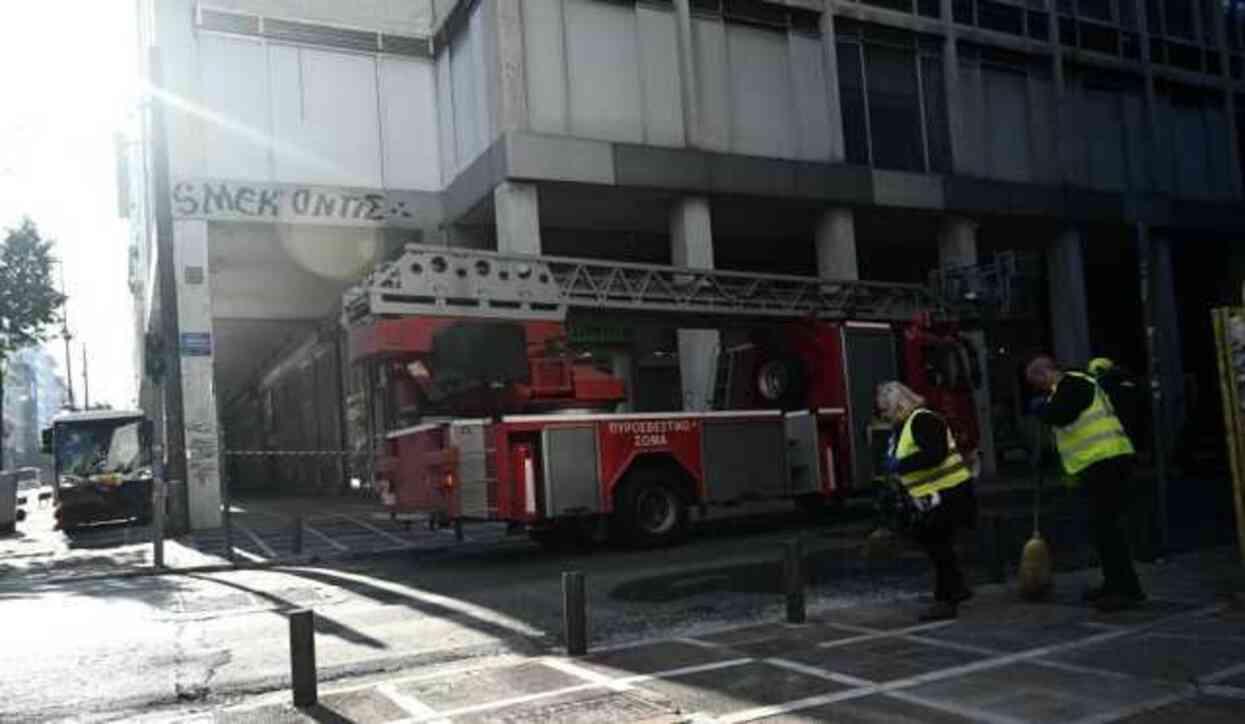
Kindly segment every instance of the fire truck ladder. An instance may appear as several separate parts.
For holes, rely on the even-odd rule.
[[[344,322],[350,325],[372,317],[418,315],[454,316],[563,321],[569,308],[640,312],[792,318],[846,319],[866,321],[904,321],[922,313],[944,316],[945,304],[926,287],[918,285],[761,274],[543,256],[529,256],[408,244],[399,258],[381,265],[360,284],[344,294]]]

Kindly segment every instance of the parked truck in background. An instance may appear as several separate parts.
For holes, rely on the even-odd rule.
[[[53,494],[56,528],[66,530],[93,523],[127,520],[144,524],[150,521],[152,514],[152,481],[151,422],[139,411],[91,410],[62,413],[53,418],[51,426],[43,432],[43,450],[53,458]]]

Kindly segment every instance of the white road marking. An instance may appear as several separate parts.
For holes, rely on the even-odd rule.
[[[871,686],[877,686],[878,682],[843,674],[777,657],[764,660],[767,664],[815,677],[854,687]]]
[[[375,690],[395,703],[408,714],[418,717],[430,717],[427,721],[436,722],[449,722],[448,718],[441,716],[436,710],[414,697],[399,691],[395,683],[384,683],[376,686]]]
[[[1241,673],[1245,673],[1245,661],[1201,678],[1201,682],[1215,684]]]
[[[449,710],[431,715],[400,720],[399,724],[418,724],[452,718],[465,715],[520,705],[567,694],[590,690],[604,688],[595,684],[583,684],[542,692]]]
[[[756,661],[748,656],[740,658],[706,664],[683,667],[647,674],[634,675],[621,678],[620,681],[627,684],[636,684],[648,681],[674,678],[739,666]]]
[[[1166,695],[1130,704],[1076,720],[1074,724],[1107,724],[1125,719],[1189,698],[1196,694],[1196,690],[1192,686],[1183,688],[1180,692]]]
[[[573,663],[567,659],[555,657],[546,657],[539,660],[541,664],[583,680],[616,691],[626,691],[634,689],[633,685]]]
[[[404,539],[397,535],[384,530],[362,519],[352,516],[342,515],[341,517],[361,527],[404,547],[411,545],[413,541]]]
[[[277,558],[276,552],[269,546],[251,529],[238,523],[237,529],[243,532],[268,558]],[[243,551],[239,551],[235,548],[238,553],[246,553]],[[261,557],[259,560],[263,560]]]
[[[970,720],[990,722],[992,724],[1024,724],[1026,720],[990,712],[972,707],[959,705],[951,702],[926,698],[905,691],[895,691],[882,694],[883,696],[927,708],[940,711]]]
[[[304,521],[303,526],[305,531],[325,542],[339,551],[348,551],[349,547],[331,538],[327,535]]]
[[[1245,699],[1245,690],[1238,687],[1231,686],[1211,685],[1199,687],[1202,693],[1228,698]]]

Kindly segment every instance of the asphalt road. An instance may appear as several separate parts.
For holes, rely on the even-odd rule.
[[[312,607],[318,616],[317,656],[322,679],[359,676],[386,670],[419,668],[470,657],[501,657],[554,651],[561,643],[561,571],[582,570],[589,580],[592,645],[693,632],[722,625],[781,616],[776,577],[780,543],[798,533],[805,538],[814,586],[811,607],[826,607],[925,589],[927,570],[919,558],[867,565],[855,550],[869,528],[858,520],[818,526],[782,516],[744,523],[720,523],[698,532],[686,546],[659,551],[598,550],[591,553],[549,554],[523,540],[433,554],[408,555],[333,566],[53,584],[16,581],[0,583],[0,722],[70,717],[117,721],[157,707],[227,702],[242,695],[282,688],[288,680],[287,613],[295,608]]]

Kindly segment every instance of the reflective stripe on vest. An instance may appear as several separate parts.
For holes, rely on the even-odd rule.
[[[1066,376],[1076,377],[1087,381],[1094,386],[1094,400],[1073,423],[1064,427],[1054,427],[1055,442],[1065,469],[1070,475],[1076,475],[1095,463],[1115,457],[1134,454],[1134,449],[1111,405],[1109,398],[1093,378],[1082,373],[1068,372]]]
[[[971,471],[960,455],[949,429],[947,429],[947,455],[941,463],[933,467],[912,471],[899,475],[901,481],[912,497],[919,497],[954,487],[972,478]],[[920,414],[935,414],[927,409],[918,409],[909,416],[902,429],[896,449],[895,456],[901,461],[916,453],[919,449],[912,433],[913,420]]]

